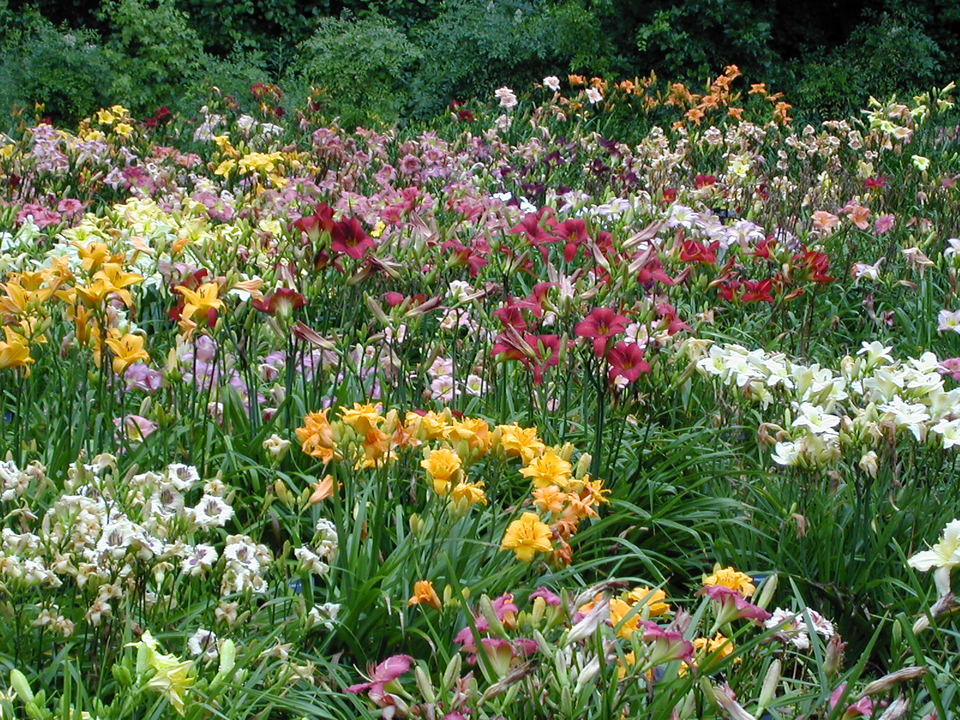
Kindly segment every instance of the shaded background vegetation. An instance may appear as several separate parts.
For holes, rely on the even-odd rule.
[[[214,87],[243,103],[255,82],[277,83],[291,103],[302,101],[312,85],[322,87],[321,103],[328,115],[341,115],[346,123],[428,117],[443,110],[452,99],[469,100],[505,83],[518,88],[547,74],[578,73],[630,77],[656,71],[660,76],[699,85],[727,64],[738,63],[749,82],[766,82],[785,92],[803,120],[854,112],[869,97],[909,92],[948,82],[960,73],[960,4],[953,0],[689,0],[681,4],[659,0],[342,0],[121,0],[93,1],[0,0],[0,112],[41,104],[53,120],[72,121],[107,103],[122,102],[138,113],[149,113],[162,105],[187,107]]]

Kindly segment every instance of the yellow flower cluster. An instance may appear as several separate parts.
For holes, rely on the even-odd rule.
[[[538,553],[549,554],[554,564],[569,564],[573,552],[568,541],[584,518],[597,516],[597,508],[606,501],[607,491],[600,480],[593,480],[585,470],[590,458],[584,454],[576,469],[571,462],[573,446],[549,447],[538,437],[537,427],[526,428],[516,424],[500,425],[492,429],[485,419],[471,417],[455,417],[449,409],[439,412],[407,412],[402,421],[397,410],[391,410],[384,415],[379,405],[355,403],[352,408],[340,407],[336,421],[328,418],[329,410],[307,414],[303,425],[295,430],[303,452],[325,463],[349,458],[357,469],[380,466],[395,459],[398,450],[411,447],[423,447],[420,465],[433,492],[449,502],[449,507],[458,514],[466,513],[472,506],[488,504],[484,481],[469,480],[469,467],[492,452],[508,459],[517,458],[523,465],[519,472],[533,484],[532,503],[551,523],[545,522],[537,512],[525,512],[509,524],[501,541],[501,549],[513,551],[519,561],[531,562]]]

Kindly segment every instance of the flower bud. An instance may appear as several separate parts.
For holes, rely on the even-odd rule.
[[[923,676],[928,670],[922,666],[911,666],[888,674],[868,684],[863,690],[863,694],[867,696],[886,692],[901,682],[918,678]]]
[[[574,467],[574,476],[576,479],[580,479],[589,472],[592,461],[592,455],[589,453],[583,453]]]
[[[35,697],[30,687],[29,682],[24,674],[16,668],[10,671],[10,681],[20,700],[26,704],[34,701]]]
[[[778,684],[780,680],[782,665],[780,660],[776,659],[771,664],[764,678],[758,702],[760,710],[766,708],[775,697]]]
[[[479,603],[479,609],[489,623],[489,631],[493,634],[500,637],[506,637],[506,632],[501,621],[492,605],[490,598],[485,594],[481,596]]]
[[[757,598],[756,605],[761,608],[766,609],[770,604],[778,585],[778,574],[770,575],[763,584],[759,597]]]
[[[447,693],[452,689],[460,674],[462,660],[460,654],[454,654],[449,661],[442,677],[441,686],[441,693]]]
[[[844,652],[847,643],[842,642],[839,635],[833,635],[827,643],[824,665],[825,674],[829,677],[836,675],[842,668]]]
[[[416,683],[419,690],[423,698],[427,703],[436,704],[436,694],[429,678],[421,666],[417,665],[414,671]]]
[[[861,470],[872,478],[876,478],[878,470],[878,458],[877,453],[871,450],[862,456],[858,464]]]
[[[235,666],[236,648],[234,641],[230,639],[226,639],[222,644],[219,651],[219,661],[218,676],[223,677],[229,676]]]

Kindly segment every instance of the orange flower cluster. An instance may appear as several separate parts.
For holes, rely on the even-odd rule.
[[[506,529],[501,548],[514,551],[520,561],[529,562],[539,553],[547,554],[554,564],[562,566],[571,563],[572,551],[569,541],[583,519],[597,517],[599,507],[608,501],[602,481],[591,478],[587,471],[591,456],[583,455],[575,466],[571,463],[574,447],[549,447],[538,437],[537,428],[514,424],[500,425],[492,429],[484,419],[470,417],[455,417],[449,409],[442,412],[407,413],[402,420],[396,409],[383,414],[380,405],[354,403],[352,408],[340,407],[335,421],[328,418],[329,410],[309,413],[295,433],[304,453],[326,464],[336,460],[351,460],[357,469],[382,466],[396,459],[398,450],[422,446],[423,457],[420,464],[432,493],[447,501],[449,509],[458,514],[466,513],[472,506],[488,504],[484,481],[469,480],[469,468],[490,453],[522,462],[519,473],[532,483],[532,503],[539,513],[526,512]]]

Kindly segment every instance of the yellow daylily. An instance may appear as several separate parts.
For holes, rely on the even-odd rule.
[[[149,362],[150,357],[144,348],[145,338],[141,335],[129,333],[121,337],[112,337],[106,340],[106,344],[114,355],[112,365],[114,372],[119,375],[124,373],[128,367],[140,361]]]
[[[29,347],[26,339],[8,327],[4,327],[5,340],[0,342],[0,369],[16,368],[21,367],[26,368],[29,374],[28,364],[33,364],[34,360],[30,355]]]
[[[534,513],[526,512],[508,526],[501,544],[501,549],[514,551],[518,560],[529,563],[538,552],[545,553],[550,553],[554,549],[551,542],[552,532],[549,526],[540,520],[539,516]]]
[[[181,285],[175,288],[184,298],[184,306],[181,312],[181,323],[190,323],[193,317],[198,314],[204,317],[208,317],[209,311],[218,310],[222,307],[223,303],[219,296],[219,286],[217,282],[202,283],[198,289],[194,290]]]

